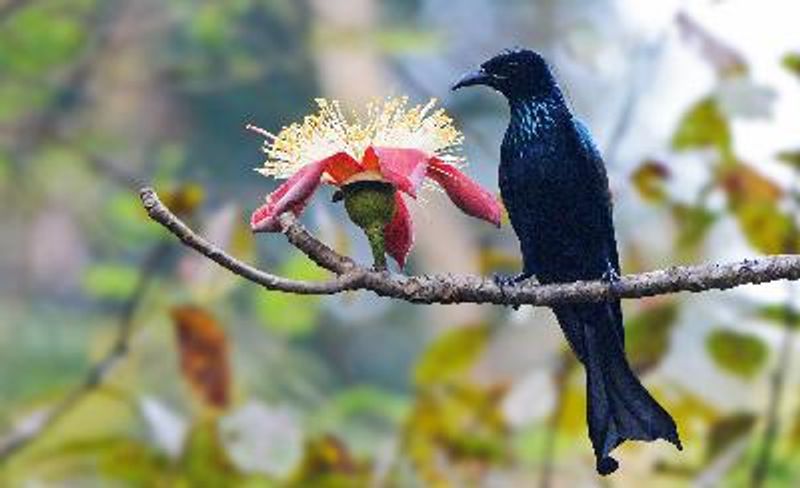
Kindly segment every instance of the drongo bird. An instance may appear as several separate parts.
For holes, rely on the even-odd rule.
[[[523,261],[522,275],[512,278],[498,278],[500,287],[535,276],[543,284],[603,279],[612,281],[618,278],[619,262],[612,216],[612,208],[604,162],[587,129],[570,111],[547,63],[540,55],[530,50],[517,49],[506,51],[484,62],[477,71],[467,74],[453,86],[453,90],[473,85],[489,86],[506,96],[510,107],[510,121],[501,146],[499,172],[501,196],[520,244]],[[607,302],[557,305],[552,308],[572,349],[587,371],[588,429],[596,459],[596,470],[603,475],[615,472],[619,463],[608,454],[624,441],[665,439],[682,449],[674,421],[637,379],[625,357],[623,319],[619,299]]]

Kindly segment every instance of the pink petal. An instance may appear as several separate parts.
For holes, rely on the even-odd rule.
[[[402,197],[399,193],[395,193],[396,208],[394,218],[386,227],[384,231],[385,237],[387,254],[393,258],[402,269],[414,241],[412,222],[409,212]]]
[[[366,159],[370,151],[374,151],[378,158],[381,172],[385,179],[402,191],[414,197],[425,176],[430,156],[421,150],[414,149],[377,147],[367,149]]]
[[[251,229],[255,232],[277,232],[281,230],[279,220],[280,215],[288,211],[298,215],[302,212],[311,196],[318,187],[323,173],[330,167],[348,159],[355,162],[347,153],[338,153],[330,157],[305,165],[274,191],[266,199],[266,203],[254,211],[251,217]]]
[[[499,227],[501,218],[501,208],[495,196],[483,188],[455,167],[434,157],[430,159],[427,176],[434,180],[443,188],[455,205],[468,215],[485,220]]]

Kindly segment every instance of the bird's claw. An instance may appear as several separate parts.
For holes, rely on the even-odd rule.
[[[532,277],[532,275],[526,275],[524,272],[517,275],[507,275],[495,273],[492,276],[493,281],[500,289],[504,302],[507,302],[506,287],[514,286]],[[519,303],[511,305],[514,310],[518,310],[520,307]]]
[[[612,284],[618,282],[621,277],[619,273],[612,267],[609,267],[603,274],[601,277],[601,280]]]
[[[499,287],[513,286],[532,277],[532,275],[522,273],[515,275],[508,275],[496,273],[492,275],[493,282]]]
[[[614,267],[609,264],[607,269],[601,277],[601,281],[610,284],[610,291],[614,294],[617,288],[616,285],[620,281],[621,277]]]

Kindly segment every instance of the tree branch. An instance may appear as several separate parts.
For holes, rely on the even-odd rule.
[[[301,294],[329,295],[349,290],[368,290],[382,296],[423,304],[487,303],[513,305],[551,306],[556,304],[604,301],[619,298],[639,298],[687,291],[698,292],[716,289],[728,289],[747,284],[757,284],[785,279],[800,280],[800,255],[777,255],[731,263],[676,267],[633,275],[627,275],[612,283],[601,281],[580,281],[571,283],[542,285],[528,281],[520,284],[501,288],[490,279],[471,275],[431,275],[409,276],[371,270],[356,264],[349,258],[340,255],[314,237],[289,213],[281,217],[283,232],[292,244],[320,266],[339,275],[331,281],[318,283],[287,279],[260,270],[238,260],[194,233],[162,204],[152,188],[144,188],[139,192],[142,202],[150,217],[163,226],[187,245],[236,274],[270,290]]]
[[[142,202],[150,217],[161,224],[188,246],[236,274],[268,289],[298,294],[329,295],[356,288],[361,277],[358,273],[345,273],[349,267],[344,264],[353,262],[338,254],[312,237],[298,224],[283,217],[282,222],[286,222],[289,226],[284,232],[292,241],[295,246],[312,256],[314,261],[322,267],[341,273],[338,278],[325,282],[309,282],[284,278],[260,270],[238,260],[196,234],[170,211],[159,199],[156,193],[151,188],[144,188],[139,192]]]

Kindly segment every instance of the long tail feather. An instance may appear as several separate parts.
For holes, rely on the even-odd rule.
[[[625,440],[648,440],[663,439],[673,443],[678,449],[682,449],[674,420],[647,391],[632,371],[625,356],[621,315],[615,312],[617,304],[595,303],[556,307],[555,312],[570,344],[578,357],[586,368],[589,435],[595,452],[597,471],[602,475],[610,474],[618,468],[618,462],[608,455]]]

